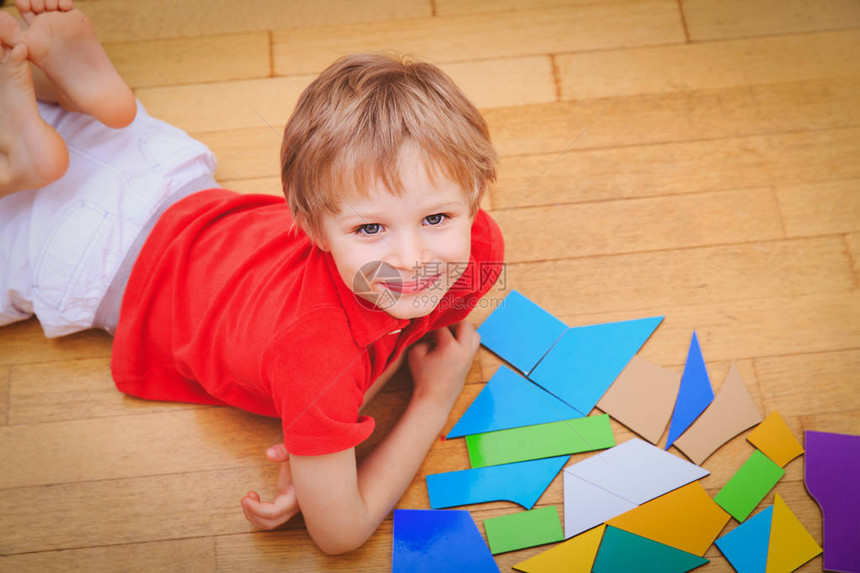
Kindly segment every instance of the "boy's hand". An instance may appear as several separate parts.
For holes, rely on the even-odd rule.
[[[438,329],[428,334],[428,338],[417,343],[410,349],[407,360],[414,380],[414,397],[423,400],[429,400],[448,411],[451,409],[464,384],[467,373],[480,343],[480,336],[470,322],[462,321],[451,327]]]
[[[292,479],[289,455],[283,444],[276,444],[268,449],[266,453],[267,457],[270,461],[281,463],[278,484],[278,491],[272,503],[262,502],[258,493],[253,490],[240,500],[246,519],[256,527],[267,530],[274,529],[286,522],[300,511],[297,500],[295,489],[292,483]]]

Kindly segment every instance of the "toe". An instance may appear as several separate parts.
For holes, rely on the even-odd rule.
[[[10,14],[6,12],[0,12],[0,43],[5,45],[11,47],[21,42],[23,31],[14,17]]]

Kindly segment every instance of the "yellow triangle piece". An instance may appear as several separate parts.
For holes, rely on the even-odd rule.
[[[799,520],[790,510],[779,494],[775,494],[767,561],[766,573],[780,573],[793,571],[822,552],[822,549]]]
[[[606,525],[601,525],[572,538],[550,549],[532,557],[513,566],[514,569],[527,573],[590,573],[596,557],[604,531]]]
[[[774,411],[751,432],[747,438],[752,444],[769,458],[781,467],[785,467],[787,463],[804,452],[803,448],[778,412]]]
[[[729,514],[717,505],[698,482],[693,482],[637,507],[608,521],[607,524],[623,530],[702,557],[730,518]]]

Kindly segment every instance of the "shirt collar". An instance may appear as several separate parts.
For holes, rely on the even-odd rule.
[[[365,347],[387,334],[404,329],[410,325],[410,321],[406,319],[396,319],[382,310],[370,307],[369,303],[358,300],[356,296],[344,282],[339,273],[330,253],[323,253],[329,273],[341,305],[345,311],[352,335],[356,343],[360,346]]]

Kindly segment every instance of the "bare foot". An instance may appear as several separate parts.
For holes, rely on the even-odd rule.
[[[62,176],[68,167],[69,158],[68,151],[60,135],[42,120],[38,112],[27,55],[27,46],[21,42],[11,47],[21,30],[14,18],[8,13],[0,12],[0,196],[26,189],[42,187]]]
[[[27,45],[30,59],[56,85],[58,102],[65,108],[91,115],[109,127],[118,128],[126,126],[135,118],[136,104],[132,91],[122,79],[96,37],[90,21],[82,12],[73,8],[71,0],[17,0],[16,4],[23,19],[28,26],[23,34],[23,40]]]

